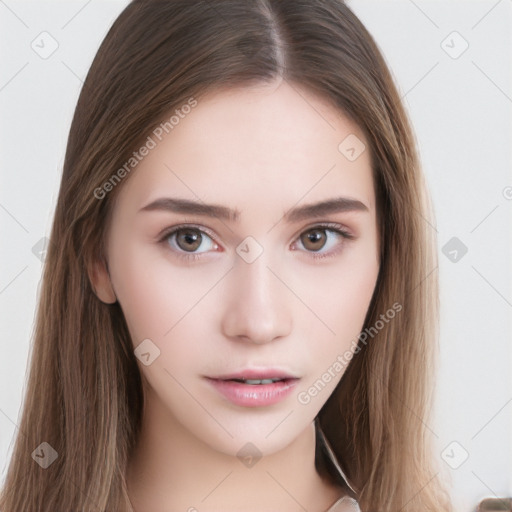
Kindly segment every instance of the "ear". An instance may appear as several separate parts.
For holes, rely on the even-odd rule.
[[[102,259],[96,259],[91,263],[89,264],[87,269],[89,278],[90,281],[95,294],[103,302],[109,304],[117,302],[117,298],[113,289],[107,263]]]

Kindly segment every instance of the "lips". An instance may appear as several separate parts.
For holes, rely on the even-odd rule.
[[[263,407],[276,404],[286,399],[291,393],[298,383],[299,379],[287,379],[274,381],[270,379],[270,383],[267,385],[267,379],[249,379],[249,381],[240,381],[233,379],[229,379],[223,380],[206,378],[206,381],[229,402],[240,407]],[[252,385],[250,381],[258,381]]]
[[[249,385],[263,385],[270,384],[284,381],[289,379],[277,378],[273,378],[269,379],[226,379],[233,382],[237,382]]]
[[[227,400],[236,406],[245,407],[263,407],[279,403],[289,396],[298,383],[300,378],[293,375],[289,372],[278,369],[270,369],[248,369],[232,373],[211,377],[205,377],[206,381],[219,393]]]
[[[275,368],[267,368],[263,369],[246,369],[230,373],[222,374],[222,375],[207,377],[215,380],[244,382],[248,384],[258,381],[264,381],[263,384],[270,383],[265,381],[279,381],[296,380],[299,378],[298,377],[287,371]]]

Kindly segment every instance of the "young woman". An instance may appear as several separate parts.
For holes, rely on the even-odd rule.
[[[218,0],[211,2],[191,0],[135,1],[125,8],[102,43],[85,82],[72,123],[39,302],[31,365],[20,425],[0,502],[1,512],[164,511],[348,511],[381,512],[452,511],[449,499],[438,478],[427,427],[432,402],[437,340],[435,323],[438,308],[435,245],[427,219],[431,216],[411,128],[388,69],[372,37],[348,7],[340,0]]]

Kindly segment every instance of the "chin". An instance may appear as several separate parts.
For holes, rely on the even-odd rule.
[[[229,434],[216,423],[212,426],[210,421],[208,427],[210,436],[203,430],[197,433],[200,438],[216,450],[227,455],[240,457],[249,456],[268,456],[285,448],[300,436],[304,434],[305,429],[311,426],[315,415],[313,411],[311,418],[307,417],[298,419],[296,410],[290,409],[266,417],[244,413],[245,417],[239,419],[233,418],[229,421],[225,420],[221,422]]]

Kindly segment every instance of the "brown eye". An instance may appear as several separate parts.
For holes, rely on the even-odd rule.
[[[314,228],[314,229],[307,231],[302,234],[300,238],[303,245],[305,249],[312,251],[317,251],[323,248],[326,242],[327,238],[325,233],[325,229]]]
[[[159,237],[158,243],[163,245],[178,257],[193,260],[200,258],[208,252],[216,252],[220,249],[215,240],[215,236],[211,231],[206,228],[198,227],[191,225],[181,225],[165,230],[164,234]]]
[[[176,237],[176,243],[179,248],[185,251],[189,252],[193,252],[197,250],[201,245],[203,237],[201,233],[198,229],[188,228],[182,228],[175,231]]]
[[[305,251],[310,254],[314,258],[324,258],[338,254],[339,249],[343,248],[345,243],[356,238],[342,226],[334,223],[332,224],[318,225],[304,231],[297,240]]]

